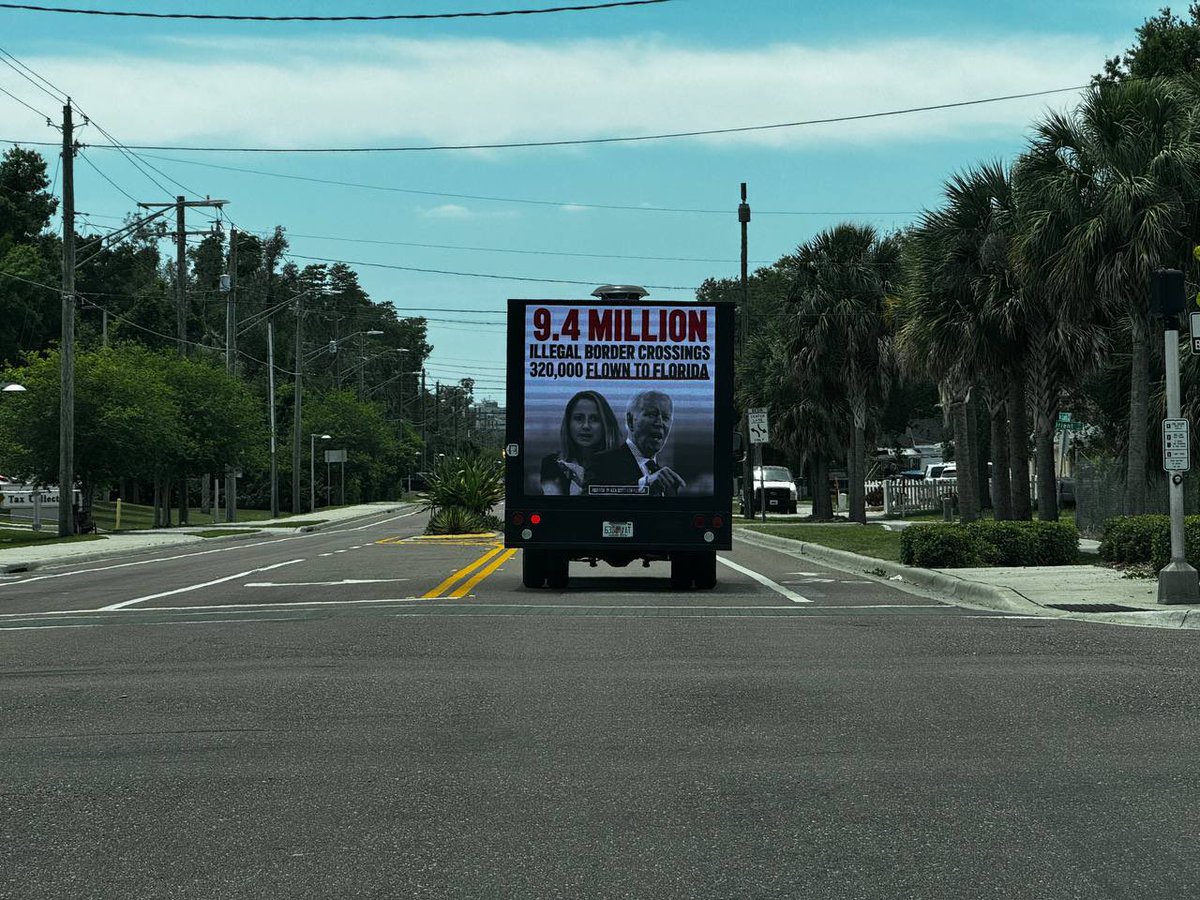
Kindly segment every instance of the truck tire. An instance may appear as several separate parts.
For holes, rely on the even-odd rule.
[[[556,553],[552,552],[547,554],[546,567],[546,578],[549,589],[564,590],[569,584],[569,557],[564,553]]]
[[[716,586],[717,578],[716,572],[717,566],[717,560],[716,551],[704,552],[696,554],[694,565],[694,572],[695,588],[702,590],[711,590]]]
[[[672,589],[679,590],[687,590],[691,588],[694,578],[694,565],[691,553],[676,553],[670,555],[670,580]]]
[[[522,552],[522,582],[525,587],[539,589],[544,586],[547,579],[546,551],[525,549]]]

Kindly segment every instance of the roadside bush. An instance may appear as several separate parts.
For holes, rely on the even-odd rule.
[[[977,540],[966,527],[955,524],[911,525],[902,531],[900,537],[900,559],[902,563],[923,568],[954,568],[980,565],[982,561]]]
[[[1151,551],[1149,561],[1153,570],[1156,572],[1166,566],[1171,560],[1169,517],[1163,517],[1165,525],[1153,534],[1151,542]],[[1186,562],[1196,568],[1200,568],[1200,516],[1189,516],[1184,519],[1184,545]]]
[[[437,509],[433,512],[426,533],[443,535],[450,534],[469,534],[482,532],[490,530],[485,522],[483,517],[461,507],[447,507]]]
[[[1057,522],[983,521],[969,523],[909,526],[901,534],[901,562],[925,568],[952,568],[982,565],[1001,566],[1049,566],[1074,564],[1078,556],[1078,533],[1073,525]],[[1197,529],[1197,546],[1200,550],[1200,525]]]
[[[475,533],[493,530],[499,527],[499,521],[491,514],[492,508],[504,498],[503,466],[500,460],[490,455],[458,458],[441,458],[429,480],[428,502],[424,509],[433,511],[426,532],[433,534]]]
[[[1165,540],[1168,550],[1166,557],[1169,562],[1169,517],[1164,515],[1140,515],[1109,518],[1105,524],[1098,554],[1102,560],[1119,563],[1147,563],[1152,560],[1154,540]]]

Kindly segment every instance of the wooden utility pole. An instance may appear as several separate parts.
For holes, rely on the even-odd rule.
[[[75,534],[74,503],[74,403],[75,223],[73,161],[75,150],[73,135],[72,109],[69,98],[63,109],[62,188],[63,242],[61,315],[60,376],[60,432],[58,534],[61,538]]]
[[[278,518],[280,514],[278,475],[277,426],[275,400],[274,328],[273,319],[268,318],[267,325],[268,363],[268,392],[270,439],[270,457],[271,487],[270,492],[271,514],[272,519]]]
[[[749,319],[748,274],[748,225],[751,219],[751,212],[747,200],[747,183],[741,183],[740,188],[741,201],[738,208],[738,216],[741,233],[741,292],[740,315],[737,316],[739,356],[744,356],[746,336],[750,326]],[[754,518],[753,501],[753,472],[750,448],[748,417],[744,416],[741,423],[744,459],[743,466],[743,488],[744,508],[746,518]],[[765,493],[763,500],[765,509]]]
[[[226,324],[227,329],[226,342],[226,362],[227,374],[236,375],[236,301],[237,279],[237,245],[238,231],[234,226],[230,231],[229,264],[229,289],[227,297]],[[236,472],[233,466],[228,465],[225,474],[225,518],[227,523],[237,522],[237,485]]]
[[[299,515],[302,511],[301,484],[302,424],[302,396],[303,386],[302,382],[303,354],[303,295],[296,297],[295,320],[295,347],[293,445],[292,464],[292,512]]]
[[[187,294],[186,237],[185,210],[189,207],[205,207],[220,208],[229,201],[208,199],[188,202],[185,197],[181,195],[169,202],[138,202],[138,208],[151,208],[176,207],[176,230],[174,235],[177,248],[176,271],[177,325],[177,345],[179,357],[187,356]],[[186,471],[181,477],[179,503],[179,522],[181,526],[189,524],[188,507],[188,479]],[[193,232],[205,235],[210,232]],[[166,505],[169,510],[169,498]]]

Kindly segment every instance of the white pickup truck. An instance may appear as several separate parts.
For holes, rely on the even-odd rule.
[[[757,467],[753,467],[753,500],[755,512],[762,510],[762,494],[764,487],[766,494],[766,507],[768,511],[792,514],[797,512],[798,493],[793,476],[788,468],[781,466]],[[742,514],[746,516],[747,512],[743,507]]]

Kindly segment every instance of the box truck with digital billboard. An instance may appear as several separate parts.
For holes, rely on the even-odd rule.
[[[642,288],[606,286],[595,291],[593,300],[512,300],[508,303],[505,546],[522,549],[522,582],[528,587],[567,587],[571,561],[625,566],[633,562],[669,561],[672,584],[678,588],[712,588],[716,582],[716,551],[731,549],[734,446],[733,377],[733,308],[727,304],[650,300]]]

